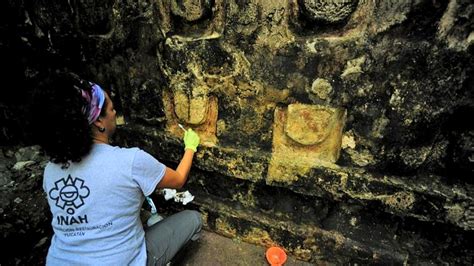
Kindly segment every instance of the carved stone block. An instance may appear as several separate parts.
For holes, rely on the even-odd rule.
[[[208,146],[214,146],[217,142],[216,134],[218,110],[218,104],[217,97],[213,96],[205,96],[189,97],[183,92],[172,92],[164,90],[163,95],[163,103],[165,108],[166,124],[167,131],[177,138],[182,138],[183,134],[183,130],[179,126],[180,123],[186,128],[191,128],[197,132],[201,139],[201,145]]]
[[[273,146],[272,156],[268,172],[267,182],[271,183],[272,181],[292,183],[297,177],[296,173],[303,174],[313,167],[322,165],[329,166],[337,161],[341,147],[342,133],[346,116],[346,110],[339,108],[331,108],[317,105],[297,104],[291,104],[286,108],[277,108],[274,113]]]

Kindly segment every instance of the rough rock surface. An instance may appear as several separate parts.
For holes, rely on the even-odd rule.
[[[68,69],[111,89],[114,102],[124,122],[115,140],[118,145],[142,147],[170,165],[176,163],[182,153],[180,124],[194,128],[203,140],[187,188],[197,195],[192,207],[204,213],[208,229],[263,245],[282,245],[293,254],[308,261],[326,260],[338,263],[431,263],[472,264],[473,250],[468,241],[474,232],[473,173],[474,129],[469,119],[473,116],[473,4],[467,0],[433,1],[299,1],[174,0],[156,1],[10,1],[1,2],[0,51],[6,68],[5,77],[16,89],[0,100],[0,113],[2,144],[21,143],[29,146],[32,132],[28,131],[28,96],[35,85],[50,69]],[[37,167],[39,161],[35,158],[1,166],[0,182],[4,188],[13,181],[20,186],[32,182],[5,174],[4,169]],[[8,207],[8,215],[17,215],[16,208]],[[11,227],[8,232],[17,234],[21,229]],[[49,232],[46,226],[33,232]],[[5,156],[1,159],[8,162],[13,157]],[[5,206],[13,204],[11,196]]]
[[[51,239],[52,230],[50,224],[51,217],[46,199],[46,195],[43,191],[42,186],[42,171],[47,161],[45,157],[40,155],[39,147],[35,146],[21,148],[15,147],[2,148],[0,151],[0,176],[6,177],[7,182],[3,182],[0,186],[1,195],[0,200],[0,218],[2,259],[1,265],[39,265],[45,263],[45,255]]]

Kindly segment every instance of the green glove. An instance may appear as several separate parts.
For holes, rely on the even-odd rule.
[[[195,153],[197,150],[197,148],[200,142],[200,139],[197,133],[191,129],[188,129],[185,133],[183,138],[185,146],[185,149],[190,149],[194,151]]]

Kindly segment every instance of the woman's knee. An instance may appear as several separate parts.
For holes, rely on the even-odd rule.
[[[191,221],[192,219],[193,224],[196,229],[196,232],[200,231],[200,230],[202,226],[202,218],[201,214],[197,211],[193,210],[184,210],[183,212]]]

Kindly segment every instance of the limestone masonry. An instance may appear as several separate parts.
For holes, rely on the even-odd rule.
[[[196,196],[190,207],[203,212],[206,227],[223,235],[266,246],[279,245],[300,259],[312,262],[379,264],[471,264],[474,253],[470,242],[474,229],[473,173],[474,149],[473,110],[473,23],[474,4],[467,0],[433,1],[429,0],[413,1],[227,0],[77,1],[7,1],[1,4],[5,25],[0,46],[7,59],[17,62],[8,72],[20,91],[27,95],[45,72],[59,68],[76,72],[110,89],[117,110],[123,121],[115,141],[118,145],[142,147],[168,165],[176,164],[182,152],[182,126],[198,131],[202,141],[186,189]],[[27,130],[13,120],[12,112],[28,117],[28,102],[0,100],[0,120],[6,126],[1,134],[7,143],[29,143]],[[183,207],[162,201],[161,212],[174,211]],[[1,211],[12,211],[13,201],[6,201]],[[15,151],[5,152],[10,160]]]

